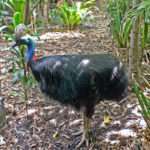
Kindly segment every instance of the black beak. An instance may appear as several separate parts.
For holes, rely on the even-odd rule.
[[[19,45],[16,43],[15,43],[10,47],[13,49],[17,46]]]
[[[17,40],[16,38],[15,43],[10,47],[14,49],[16,47],[20,45],[20,40]]]

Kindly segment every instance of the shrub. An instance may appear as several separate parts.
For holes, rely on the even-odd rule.
[[[55,24],[60,24],[67,28],[67,29],[71,30],[84,23],[89,15],[91,11],[90,11],[93,6],[95,2],[95,0],[89,0],[87,1],[79,2],[75,2],[71,4],[71,5],[64,1],[62,4],[55,9],[52,9],[51,13],[50,14],[52,22],[57,23]]]

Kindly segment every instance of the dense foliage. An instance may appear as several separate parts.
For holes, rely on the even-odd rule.
[[[92,7],[95,3],[95,0],[89,0],[87,1],[79,2],[75,2],[70,5],[69,3],[65,2],[64,2],[59,6],[56,8],[51,10],[50,14],[51,18],[51,21],[57,24],[61,24],[62,25],[68,29],[70,29],[70,30],[75,28],[80,25],[85,23],[88,17],[88,20],[91,16],[91,11],[90,11]]]
[[[130,19],[128,17],[125,21],[125,17],[126,15],[128,10],[129,10],[131,3],[131,1],[129,0],[123,1],[125,0],[109,0],[107,7],[108,12],[111,18],[110,26],[112,34],[113,34],[114,40],[115,38],[119,46],[120,47],[126,47],[129,42],[129,34],[131,29],[132,23]]]
[[[132,18],[132,21],[136,18],[140,16],[143,21],[141,24],[142,41],[142,45],[143,49],[146,45],[147,44],[148,44],[150,40],[150,32],[149,28],[150,24],[150,2],[149,0],[145,0],[143,1],[135,7],[130,10],[129,9],[128,16],[128,17]]]
[[[3,3],[3,7],[1,11],[4,15],[2,15],[3,20],[0,21],[2,21],[1,23],[3,24],[0,30],[1,31],[5,33],[5,35],[4,33],[6,39],[11,40],[13,39],[13,34],[14,30],[18,24],[23,23],[24,23],[24,14],[25,4],[25,0],[5,0]]]
[[[136,7],[132,7],[132,5],[133,1],[127,0],[128,1],[120,0],[109,0],[107,7],[107,9],[111,19],[110,25],[112,34],[114,38],[117,42],[119,47],[129,47],[130,33],[134,20],[139,16],[141,16],[143,19],[144,24],[142,24],[141,29],[141,31],[143,35],[142,45],[143,47],[145,46],[145,42],[147,42],[149,36],[149,32],[148,27],[150,23],[150,14],[149,16],[150,8],[150,2],[149,0],[145,0],[140,3],[141,4],[136,5]]]
[[[139,85],[135,84],[133,87],[133,90],[137,97],[140,105],[141,107],[141,112],[149,128],[150,128],[150,98],[149,97],[144,95],[144,92],[140,89]]]

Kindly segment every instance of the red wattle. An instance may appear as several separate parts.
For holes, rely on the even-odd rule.
[[[34,54],[33,59],[35,62],[37,59],[37,58]]]

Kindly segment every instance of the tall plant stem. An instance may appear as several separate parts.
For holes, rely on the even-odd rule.
[[[21,47],[22,63],[24,72],[23,83],[22,81],[23,85],[23,89],[24,97],[25,104],[26,106],[25,107],[27,116],[28,118],[28,97],[27,84],[28,79],[27,76],[26,65],[24,59],[24,47]]]

